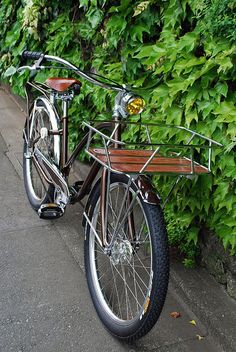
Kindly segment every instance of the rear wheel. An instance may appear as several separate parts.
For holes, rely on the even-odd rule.
[[[92,224],[92,228],[87,223],[85,245],[85,266],[89,290],[96,310],[101,320],[109,331],[118,338],[132,341],[145,335],[155,324],[161,312],[165,300],[168,283],[169,267],[167,238],[162,211],[159,206],[145,203],[142,199],[135,185],[129,182],[129,178],[125,175],[111,174],[110,189],[108,200],[108,213],[107,240],[110,245],[105,251],[95,233],[101,238],[100,189],[99,182],[91,193],[88,215]]]
[[[38,169],[33,157],[34,151],[36,147],[51,163],[57,164],[59,163],[60,143],[59,136],[50,134],[48,131],[53,130],[58,130],[58,122],[55,114],[48,101],[44,98],[38,98],[35,102],[30,114],[29,125],[26,129],[27,140],[24,140],[23,161],[23,170],[24,184],[28,199],[33,209],[38,210],[43,203],[53,203],[54,199],[55,187],[47,183]]]

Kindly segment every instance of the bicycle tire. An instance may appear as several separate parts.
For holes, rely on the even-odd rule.
[[[169,275],[169,256],[167,236],[162,210],[159,206],[145,203],[138,192],[136,197],[135,204],[132,210],[134,217],[135,225],[134,223],[135,230],[141,225],[139,233],[144,230],[143,225],[136,224],[141,218],[136,210],[140,209],[147,226],[151,252],[150,259],[150,269],[146,276],[151,275],[148,279],[144,278],[145,270],[149,267],[142,268],[143,262],[140,261],[143,257],[146,263],[146,258],[142,255],[148,252],[148,241],[140,241],[141,235],[139,237],[139,250],[137,244],[137,238],[132,244],[132,255],[129,251],[129,257],[130,263],[122,261],[120,256],[120,263],[114,262],[114,249],[112,255],[98,253],[101,249],[92,229],[88,223],[85,228],[85,243],[84,250],[85,268],[88,286],[93,303],[100,319],[110,333],[120,339],[131,342],[143,336],[149,332],[156,323],[164,305],[168,285]],[[110,202],[113,208],[114,214],[116,211],[112,197],[112,192],[117,189],[117,193],[119,188],[132,192],[134,200],[134,196],[137,192],[137,188],[135,184],[128,185],[128,176],[119,174],[112,174],[110,180]],[[97,182],[92,192],[89,201],[89,218],[94,228],[99,231],[100,182]],[[125,288],[127,278],[124,273],[125,280],[120,279],[120,276],[116,272],[120,266],[122,274],[126,269],[129,274],[131,279],[129,284],[131,288]],[[121,296],[123,291],[129,293],[132,298],[124,300]],[[128,237],[123,230],[122,236],[126,238],[123,242],[127,246],[126,251],[129,247],[127,240]],[[135,315],[130,312],[134,305],[137,305]],[[146,288],[145,295],[141,298],[142,287]],[[139,256],[139,260],[140,268],[135,263]],[[136,297],[133,298],[130,292],[135,292]],[[102,264],[107,271],[102,272]],[[122,307],[126,300],[126,305],[131,307]],[[143,303],[138,302],[140,296]],[[110,229],[115,230],[110,223]],[[127,313],[127,318],[125,319],[125,309]],[[124,284],[124,290],[122,287],[122,281]],[[133,277],[131,272],[133,269]],[[112,291],[116,291],[113,295]]]
[[[37,170],[32,157],[27,157],[28,154],[34,152],[34,148],[36,147],[53,163],[58,165],[60,156],[60,140],[58,135],[49,135],[43,139],[40,138],[34,147],[29,148],[27,141],[28,140],[35,139],[40,136],[40,131],[43,126],[49,130],[51,129],[55,131],[60,129],[56,114],[47,99],[40,97],[34,103],[30,111],[28,134],[27,135],[27,140],[24,137],[23,156],[23,172],[24,184],[28,200],[32,208],[37,211],[43,203],[53,203],[55,195],[55,188],[54,186],[43,181],[43,177],[38,170]]]

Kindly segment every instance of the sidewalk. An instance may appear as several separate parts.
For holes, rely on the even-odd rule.
[[[0,352],[88,352],[92,351],[103,352],[109,351],[146,352],[150,351],[167,352],[236,352],[236,304],[203,268],[187,269],[177,262],[172,262],[169,290],[165,306],[160,319],[151,332],[145,337],[132,345],[122,344],[107,333],[98,319],[90,299],[84,274],[83,259],[83,230],[81,225],[82,211],[79,205],[69,206],[64,217],[51,222],[40,220],[30,207],[25,196],[22,178],[22,130],[24,123],[24,114],[14,100],[0,88],[0,204],[1,208],[0,227],[0,244]],[[180,318],[174,319],[169,314],[174,311],[182,313]],[[190,324],[194,320],[196,325]]]

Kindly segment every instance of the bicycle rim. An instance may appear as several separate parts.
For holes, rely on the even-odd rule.
[[[152,282],[152,246],[150,233],[147,220],[139,199],[135,191],[130,188],[129,192],[133,196],[132,216],[135,220],[134,227],[136,239],[132,240],[128,229],[129,223],[130,212],[126,212],[129,206],[128,198],[122,209],[120,209],[121,202],[127,192],[127,190],[123,183],[113,183],[111,187],[108,199],[109,204],[108,217],[108,238],[111,238],[115,227],[119,227],[117,237],[114,243],[110,256],[105,254],[99,244],[93,232],[90,235],[90,263],[94,285],[96,291],[102,308],[111,318],[124,323],[138,319],[143,313],[148,303]],[[100,223],[99,214],[100,202],[97,202],[94,212],[94,217],[92,223],[95,229],[99,232]],[[121,214],[122,223],[117,224],[117,219],[121,210]]]

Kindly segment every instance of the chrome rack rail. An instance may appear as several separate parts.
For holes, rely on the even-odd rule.
[[[89,136],[86,151],[89,155],[103,166],[113,172],[130,174],[141,173],[173,174],[182,176],[187,175],[206,174],[211,172],[211,165],[212,149],[215,147],[222,147],[221,144],[196,132],[181,126],[156,124],[152,123],[139,123],[127,122],[119,122],[114,124],[114,129],[110,135],[105,134],[89,123],[85,122],[83,123],[89,130]],[[154,127],[160,131],[164,129],[173,129],[177,133],[183,131],[187,140],[181,144],[161,143],[156,143],[152,141],[151,135]],[[141,142],[117,141],[114,137],[118,123],[126,126],[124,127],[135,125],[142,129],[142,139],[144,139],[144,134],[147,142]],[[200,158],[201,151],[207,151],[208,157],[204,156],[204,165],[194,160],[195,150]],[[100,142],[101,147],[93,147],[92,144],[95,139]],[[114,145],[120,145],[118,149],[113,148]]]

